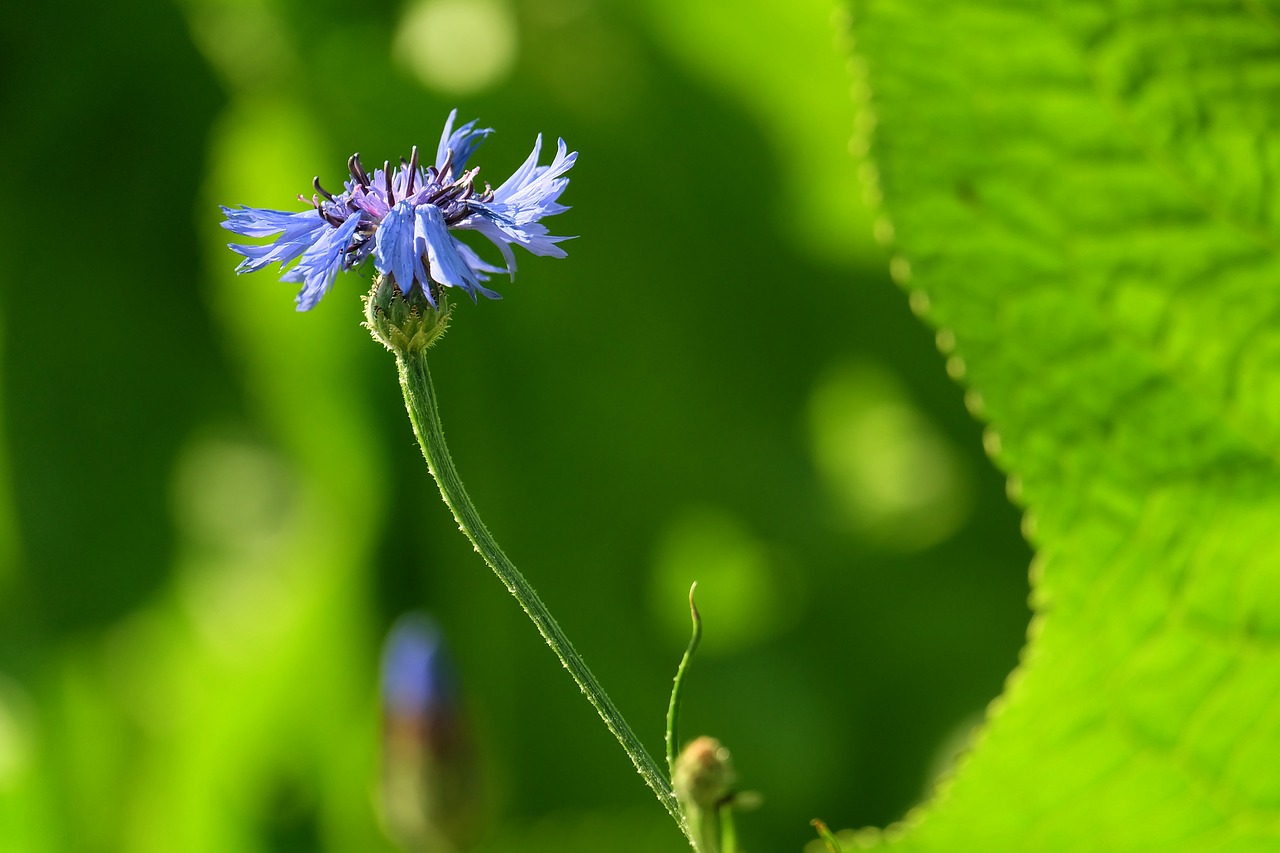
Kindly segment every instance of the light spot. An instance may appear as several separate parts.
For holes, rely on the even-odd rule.
[[[964,396],[964,404],[969,413],[973,416],[978,418],[982,417],[985,410],[985,401],[981,393],[973,389],[969,389]]]
[[[428,89],[454,95],[470,95],[492,88],[506,78],[514,65],[518,42],[517,28],[511,8],[501,0],[419,0],[407,6],[394,37],[392,51],[394,59]]]
[[[175,466],[173,503],[177,529],[182,536],[185,555],[178,577],[180,597],[202,640],[214,651],[231,659],[244,653],[246,647],[262,642],[279,625],[262,617],[262,613],[287,611],[288,575],[295,564],[280,557],[297,533],[297,524],[306,514],[298,504],[298,487],[290,469],[280,457],[266,447],[233,438],[200,438],[187,447]]]
[[[888,218],[882,216],[877,219],[873,226],[873,232],[876,240],[881,246],[886,246],[892,243],[895,235],[894,227]]]
[[[912,291],[908,298],[909,307],[916,316],[923,317],[927,315],[931,307],[931,302],[927,293],[922,290],[917,289]]]
[[[9,788],[31,763],[34,747],[31,730],[34,712],[25,692],[14,681],[0,675],[0,794]]]
[[[935,343],[938,349],[942,354],[947,355],[954,351],[956,344],[956,339],[953,331],[949,329],[939,329],[935,337]]]
[[[836,30],[841,43],[847,43],[849,47],[853,47],[852,17],[848,10],[838,5],[831,9],[830,20],[832,28]]]
[[[849,836],[853,843],[861,849],[870,849],[881,846],[883,842],[883,832],[877,827],[865,827],[852,832]],[[843,843],[845,839],[845,834],[841,833],[837,837]]]
[[[265,0],[243,0],[234,4],[209,2],[186,4],[193,41],[214,69],[233,87],[247,91],[270,90],[284,79],[298,71],[299,61],[291,46],[289,27]]]
[[[967,518],[970,506],[967,471],[954,447],[921,411],[912,403],[896,378],[879,366],[865,363],[844,366],[829,373],[814,390],[808,409],[810,445],[814,463],[841,512],[843,522],[873,543],[892,551],[917,551],[949,538]]]
[[[172,506],[178,528],[192,546],[247,557],[269,547],[287,526],[293,504],[291,476],[282,460],[266,448],[237,438],[201,438],[188,445],[175,466]]]
[[[689,509],[671,521],[658,542],[651,577],[651,601],[656,618],[667,626],[672,637],[683,642],[689,637],[690,625],[686,602],[690,583],[698,581],[697,602],[704,624],[702,650],[712,654],[734,651],[771,637],[791,623],[797,614],[801,593],[792,583],[784,582],[777,555],[738,518],[724,510],[704,507]]]
[[[952,356],[946,360],[946,371],[951,378],[958,381],[962,379],[966,375],[967,369],[966,365],[963,359],[957,356]]]
[[[1023,485],[1021,478],[1013,474],[1006,479],[1006,494],[1010,501],[1017,503],[1022,499]]]
[[[983,432],[982,441],[985,452],[993,459],[998,458],[1002,450],[1002,442],[999,433],[993,428],[989,427]]]
[[[1034,591],[1040,588],[1043,582],[1045,559],[1041,554],[1036,554],[1031,561],[1028,572],[1030,585]]]

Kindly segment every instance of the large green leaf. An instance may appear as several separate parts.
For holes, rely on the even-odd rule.
[[[1280,281],[1273,177],[1280,168],[1280,31],[1258,3],[1061,4],[868,1],[853,14],[856,88],[866,102],[854,148],[868,153],[863,173],[871,200],[885,207],[876,231],[896,247],[893,271],[950,356],[949,370],[969,386],[971,409],[990,424],[986,448],[1010,477],[1010,494],[1026,507],[1026,529],[1038,552],[1032,571],[1035,612],[1023,658],[969,755],[931,802],[884,835],[910,850],[1251,850],[1280,848],[1280,488]]]

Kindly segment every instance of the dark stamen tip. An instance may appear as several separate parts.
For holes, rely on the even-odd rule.
[[[317,192],[331,202],[335,201],[334,196],[323,188],[320,183],[318,176],[313,177],[313,187]]]
[[[359,158],[359,154],[357,151],[349,158],[348,163],[350,173],[355,180],[362,186],[366,188],[370,187],[370,181]]]
[[[418,146],[414,145],[411,152],[411,157],[407,167],[408,171],[407,186],[406,194],[412,194],[414,190],[414,183],[419,165],[419,155]]]

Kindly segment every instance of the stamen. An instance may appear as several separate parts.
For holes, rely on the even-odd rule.
[[[334,202],[335,200],[334,196],[323,188],[320,183],[318,176],[313,178],[313,186],[318,193],[326,198],[329,202]]]
[[[395,201],[389,160],[384,162],[384,178],[388,206],[395,206]]]
[[[442,175],[451,174],[453,157],[454,153],[452,149],[448,149],[444,163],[438,168],[438,174]]]
[[[323,221],[336,228],[341,226],[344,220],[338,218],[333,214],[325,209],[325,208],[320,202],[318,198],[313,196],[313,202],[318,213]]]
[[[369,188],[371,182],[359,158],[358,152],[349,157],[348,164],[350,173],[355,180],[364,188]]]
[[[433,194],[429,201],[438,206],[442,206],[453,200],[458,193],[457,184],[452,184],[441,189]]]
[[[419,163],[419,153],[418,148],[415,144],[412,149],[410,161],[408,165],[408,173],[406,195],[412,195],[414,190],[414,182]]]

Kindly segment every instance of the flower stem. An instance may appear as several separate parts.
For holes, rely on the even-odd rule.
[[[466,492],[448,451],[439,417],[425,349],[408,352],[395,348],[399,377],[411,422],[429,468],[439,487],[443,498],[461,529],[521,606],[627,753],[639,773],[691,842],[690,831],[682,815],[670,784],[572,645],[533,588],[501,550],[486,528]]]
[[[678,666],[669,703],[666,733],[666,755],[668,767],[668,777],[674,780],[679,749],[679,719],[685,676],[691,660],[699,645],[702,632],[701,618],[694,601],[697,583],[693,582],[689,592],[689,601],[692,623],[691,640]]]

